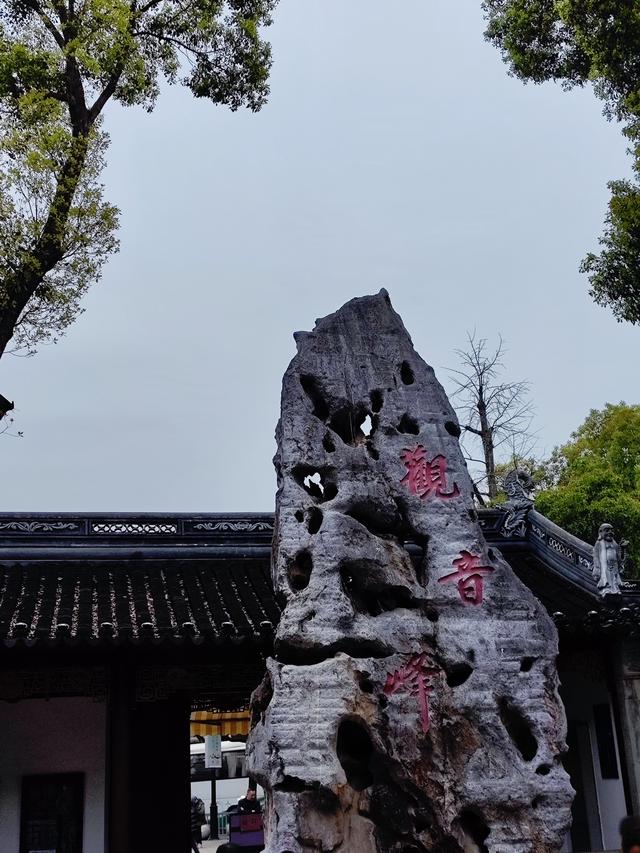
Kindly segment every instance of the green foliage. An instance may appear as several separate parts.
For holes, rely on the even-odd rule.
[[[74,140],[61,115],[62,107],[55,101],[47,107],[29,94],[20,108],[22,121],[15,121],[12,115],[0,115],[0,311],[12,308],[13,291],[9,285],[16,270],[34,274],[39,282],[19,315],[14,327],[11,349],[33,354],[38,343],[55,342],[80,312],[80,300],[92,282],[98,278],[104,262],[117,247],[118,210],[102,200],[103,186],[98,182],[108,138],[96,126],[89,132],[89,146],[68,214],[60,227],[60,260],[50,269],[43,269],[32,247],[37,246],[55,197],[59,174],[65,162],[73,156]]]
[[[118,210],[104,201],[99,179],[109,138],[101,131],[101,114],[110,99],[152,110],[158,94],[160,78],[187,86],[194,94],[235,110],[242,106],[257,110],[267,101],[271,50],[260,34],[278,0],[145,0],[0,0],[0,356],[11,339],[12,348],[33,352],[39,342],[55,340],[79,313],[81,296],[98,276],[107,257],[117,249]]]
[[[610,307],[617,318],[634,323],[640,323],[640,185],[627,181],[613,181],[608,184],[612,194],[605,223],[605,231],[599,241],[602,248],[600,254],[589,253],[582,262],[580,269],[588,274],[591,284],[590,293],[598,304]]]
[[[613,525],[618,539],[627,538],[630,543],[630,553],[636,566],[640,568],[640,406],[621,403],[617,405],[608,404],[603,410],[593,410],[565,446],[556,449],[551,459],[545,464],[547,489],[536,496],[536,509],[575,535],[590,543],[595,542],[599,525],[607,521]]]
[[[634,156],[634,177],[632,181],[613,181],[609,185],[612,194],[603,234],[599,241],[602,249],[599,255],[590,252],[581,264],[581,271],[588,274],[591,285],[590,293],[597,303],[610,307],[618,320],[640,323],[640,6],[636,0],[483,0],[487,21],[486,37],[499,48],[512,73],[524,81],[541,82],[554,79],[568,88],[592,83],[596,94],[604,101],[604,115],[622,122]]]

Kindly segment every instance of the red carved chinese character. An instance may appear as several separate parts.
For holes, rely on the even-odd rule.
[[[405,484],[411,493],[424,499],[432,493],[437,497],[443,499],[450,499],[459,495],[459,487],[454,483],[451,491],[446,491],[447,487],[446,480],[446,458],[442,455],[437,455],[431,460],[427,459],[426,450],[422,445],[418,445],[413,449],[404,449],[402,453],[401,458],[407,469],[407,473],[401,482]]]
[[[422,729],[424,733],[428,732],[430,725],[430,719],[428,695],[433,688],[431,679],[439,670],[429,666],[426,653],[414,655],[405,666],[388,675],[383,689],[385,694],[390,695],[405,689],[412,696],[418,696],[421,712]]]
[[[466,550],[462,550],[459,557],[454,560],[453,565],[457,567],[456,571],[437,579],[441,583],[456,581],[460,597],[464,604],[481,604],[483,600],[483,576],[495,571],[494,567],[486,565],[480,565],[480,557],[472,554]]]

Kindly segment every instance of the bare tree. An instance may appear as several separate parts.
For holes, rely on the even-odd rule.
[[[477,499],[482,505],[496,498],[499,490],[496,468],[498,454],[504,461],[507,455],[514,461],[530,455],[536,439],[531,430],[534,408],[529,396],[530,385],[528,381],[500,382],[504,367],[505,346],[501,336],[495,349],[490,348],[486,338],[478,338],[475,331],[467,334],[467,348],[455,350],[461,367],[449,370],[456,389],[452,395],[463,432],[461,442],[467,461],[480,466],[480,473],[474,480],[474,489]]]

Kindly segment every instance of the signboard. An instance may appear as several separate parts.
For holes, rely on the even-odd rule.
[[[241,832],[253,832],[263,830],[263,818],[262,814],[247,814],[240,817],[240,828]]]
[[[205,768],[221,768],[222,764],[221,735],[205,735]]]

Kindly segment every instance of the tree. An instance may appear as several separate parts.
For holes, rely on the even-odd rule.
[[[640,323],[640,9],[636,0],[484,0],[483,5],[487,20],[486,38],[499,48],[512,73],[525,82],[560,81],[565,88],[593,84],[596,95],[604,101],[604,114],[623,123],[633,161],[634,180],[610,181],[611,197],[603,234],[600,239],[601,253],[588,253],[579,268],[589,276],[591,294],[597,303],[610,307],[618,320]]]
[[[630,553],[636,565],[640,565],[640,405],[608,404],[601,410],[592,410],[583,423],[571,436],[569,442],[554,451],[551,458],[543,466],[547,473],[548,488],[536,496],[536,508],[555,522],[583,540],[592,543],[596,540],[599,526],[606,521],[613,525],[618,539],[625,538],[630,541]]]
[[[467,335],[467,348],[455,350],[461,368],[451,370],[451,378],[456,387],[453,395],[462,429],[470,437],[475,438],[475,445],[479,447],[482,459],[476,458],[473,439],[469,448],[463,436],[462,445],[468,462],[481,465],[481,473],[474,481],[475,495],[482,505],[487,497],[492,502],[498,497],[499,489],[496,454],[506,450],[514,463],[520,458],[530,454],[533,437],[530,430],[533,414],[533,406],[528,398],[529,386],[528,381],[508,382],[499,381],[503,369],[504,343],[501,338],[495,349],[491,350],[486,339],[477,337],[475,333]]]
[[[80,299],[90,284],[98,278],[106,258],[116,249],[117,210],[103,200],[99,179],[108,139],[101,126],[104,108],[111,100],[152,110],[158,94],[160,79],[185,84],[195,96],[236,109],[243,105],[256,111],[266,102],[271,55],[269,44],[262,40],[260,28],[270,23],[275,0],[0,0],[0,307],[0,358],[8,346],[33,352],[38,343],[60,335],[78,314]]]

